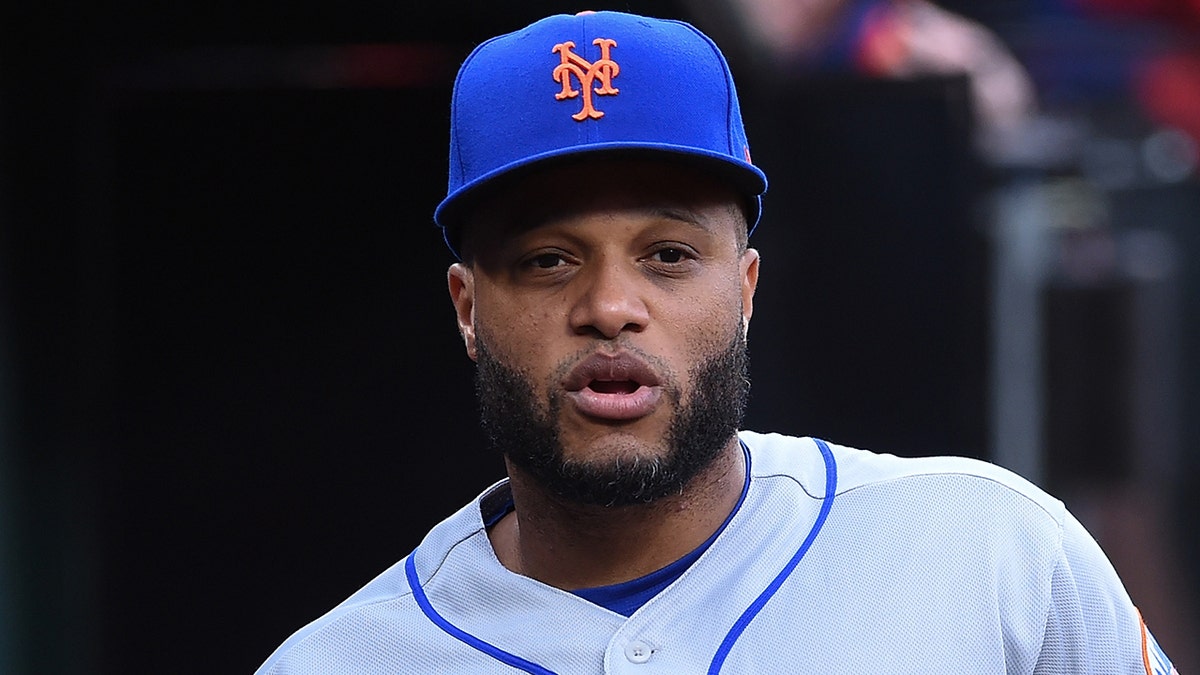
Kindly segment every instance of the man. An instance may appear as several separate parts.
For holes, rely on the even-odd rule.
[[[760,262],[747,240],[757,222],[767,179],[751,162],[731,75],[717,46],[686,23],[604,12],[552,17],[478,46],[460,69],[453,97],[449,193],[434,215],[458,261],[448,272],[449,291],[467,354],[475,360],[483,427],[507,465],[508,477],[432,530],[414,552],[323,617],[294,634],[263,664],[260,673],[896,673],[952,670],[973,673],[1167,673],[1173,669],[1144,626],[1102,551],[1059,502],[999,467],[961,458],[901,459],[805,439],[738,431],[748,391],[746,344]]]

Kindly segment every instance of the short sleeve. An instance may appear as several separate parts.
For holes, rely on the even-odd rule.
[[[1095,540],[1069,512],[1063,522],[1062,550],[1051,580],[1051,595],[1041,652],[1034,673],[1044,675],[1088,672],[1139,675],[1167,675],[1175,671],[1144,625],[1138,612],[1111,563]]]

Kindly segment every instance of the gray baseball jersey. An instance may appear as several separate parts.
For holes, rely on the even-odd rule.
[[[328,613],[289,637],[259,669],[262,674],[407,673],[669,674],[714,673],[1172,673],[1172,666],[1149,634],[1105,554],[1061,503],[1021,478],[994,465],[963,458],[902,458],[832,445],[819,440],[741,432],[749,457],[749,482],[744,498],[720,535],[680,577],[627,617],[502,567],[491,548],[485,526],[509,488],[502,481],[434,528],[411,554]]]

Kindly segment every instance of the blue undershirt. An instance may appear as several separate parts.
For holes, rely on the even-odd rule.
[[[676,561],[656,571],[629,581],[611,585],[578,589],[570,591],[576,595],[612,611],[627,617],[631,616],[635,611],[681,576],[709,547],[725,528],[743,503],[749,487],[750,465],[750,455],[748,449],[742,444],[745,460],[745,480],[741,494],[730,514],[716,531],[695,549]],[[514,508],[510,497],[507,506],[488,521],[489,527]]]

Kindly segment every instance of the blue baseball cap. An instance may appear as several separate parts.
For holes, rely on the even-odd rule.
[[[752,162],[734,82],[725,58],[713,41],[688,23],[617,12],[604,11],[547,17],[515,32],[493,38],[477,46],[459,69],[451,101],[449,176],[447,197],[437,206],[433,219],[442,228],[446,243],[457,257],[461,226],[479,195],[502,179],[547,162],[604,154],[647,155],[677,159],[708,170],[746,197],[750,232],[757,224],[768,179]]]

